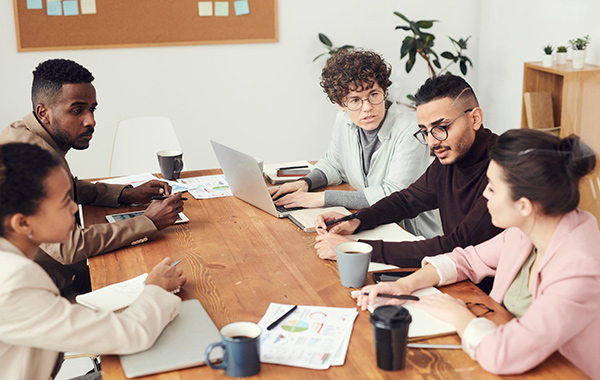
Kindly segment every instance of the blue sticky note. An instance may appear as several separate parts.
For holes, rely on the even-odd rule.
[[[78,15],[79,13],[77,0],[64,0],[63,3],[63,12],[65,16],[69,16]]]
[[[241,0],[239,1],[235,1],[234,4],[235,13],[237,16],[241,15],[245,15],[250,13],[249,9],[249,5],[247,0]]]
[[[229,2],[225,1],[216,1],[214,5],[214,12],[215,16],[229,16]]]
[[[61,1],[47,1],[47,15],[50,16],[62,16],[62,5]]]
[[[27,9],[42,9],[42,0],[27,0]]]

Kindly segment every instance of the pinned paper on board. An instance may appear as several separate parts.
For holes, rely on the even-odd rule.
[[[43,9],[42,4],[42,0],[27,0],[27,9]]]
[[[79,15],[78,3],[77,0],[64,0],[63,3],[63,12],[64,16],[70,16]]]
[[[213,11],[212,2],[210,1],[202,1],[198,2],[198,8],[199,16],[213,16]]]
[[[95,14],[97,13],[96,8],[96,0],[80,0],[81,2],[81,14]]]
[[[229,2],[223,1],[216,1],[215,4],[214,12],[215,16],[229,16]]]
[[[47,3],[47,15],[50,16],[62,16],[62,2],[59,0],[48,0]]]
[[[235,14],[238,16],[242,15],[246,15],[250,13],[249,7],[248,0],[239,0],[241,1],[236,1],[234,2],[234,6]]]

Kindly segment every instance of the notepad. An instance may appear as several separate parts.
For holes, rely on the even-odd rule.
[[[413,307],[414,301],[407,301],[402,306],[406,308],[411,315],[412,319],[411,323],[409,327],[408,337],[410,341],[413,341],[457,333],[454,326],[448,323],[442,321],[423,310]],[[416,291],[410,294],[420,297],[442,293],[437,288],[431,287],[427,287]],[[384,305],[390,299],[378,298],[375,305],[367,307],[369,311],[373,312],[376,307]]]
[[[279,184],[298,180],[300,178],[304,177],[304,175],[294,176],[287,176],[281,177],[277,176],[277,171],[279,168],[286,167],[307,166],[309,170],[313,170],[313,165],[304,159],[303,161],[298,161],[282,163],[274,164],[264,164],[263,171],[264,177],[268,179],[272,184]]]
[[[287,217],[305,232],[315,232],[316,230],[315,223],[319,215],[324,214],[330,212],[336,212],[345,215],[349,215],[350,211],[343,207],[327,207],[325,208],[310,208],[293,211],[288,214],[287,213]]]
[[[97,310],[118,311],[127,307],[136,300],[143,291],[148,274],[145,273],[132,279],[106,286],[94,291],[76,296],[76,302],[92,309]]]

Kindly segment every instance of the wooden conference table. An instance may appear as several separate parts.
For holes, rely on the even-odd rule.
[[[258,322],[265,313],[270,302],[347,308],[356,306],[349,289],[340,284],[336,262],[319,259],[314,248],[315,233],[304,233],[289,220],[276,218],[234,197],[196,200],[189,195],[183,212],[191,219],[189,223],[170,227],[158,233],[156,240],[92,258],[89,263],[93,289],[131,278],[148,271],[166,256],[182,261],[180,265],[189,280],[180,293],[183,300],[198,298],[218,328],[235,321]],[[269,379],[388,379],[401,377],[408,379],[451,379],[458,378],[487,379],[500,378],[486,372],[462,350],[438,350],[408,349],[406,368],[398,373],[379,370],[376,364],[373,334],[368,312],[360,311],[355,322],[345,363],[327,370],[317,370],[262,363],[261,372],[252,378]],[[556,353],[541,365],[521,376],[504,376],[504,378],[562,379],[567,378],[586,378],[584,374],[559,354]],[[512,316],[470,282],[465,282],[441,288],[441,290],[465,301],[480,302],[495,310],[488,318],[497,323],[507,322]],[[207,365],[143,378],[148,379],[175,380],[217,379],[227,378],[223,370],[212,370]],[[126,379],[117,356],[102,356],[103,380]],[[111,208],[85,207],[85,225],[93,223],[105,223],[104,215],[118,212]],[[460,344],[457,335],[428,339],[422,342],[444,344]],[[204,170],[182,173],[182,177],[216,174],[221,174],[221,170]],[[349,189],[348,185],[334,188]],[[370,274],[367,281],[373,283]]]

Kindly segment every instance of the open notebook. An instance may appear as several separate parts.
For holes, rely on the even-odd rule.
[[[454,326],[448,323],[441,321],[425,311],[414,307],[412,305],[415,301],[408,301],[401,305],[408,310],[412,317],[412,321],[409,327],[409,331],[408,335],[409,341],[413,341],[452,334],[456,333]],[[437,288],[431,287],[427,287],[416,291],[411,294],[419,297],[441,293]],[[370,312],[379,306],[383,305],[390,300],[383,298],[378,298],[375,305],[367,307]],[[351,293],[358,292],[359,291],[354,291]]]

